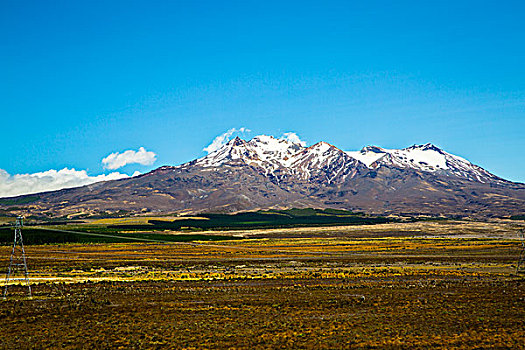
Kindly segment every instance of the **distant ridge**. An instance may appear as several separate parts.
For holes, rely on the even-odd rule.
[[[6,210],[19,200],[19,207],[10,211],[27,212],[39,215],[72,216],[107,215],[113,213],[232,212],[273,208],[337,208],[381,214],[468,216],[484,217],[522,215],[525,209],[525,185],[505,180],[462,158],[451,154],[430,143],[399,149],[386,149],[376,146],[368,146],[359,151],[346,152],[326,142],[319,142],[309,147],[261,134],[248,141],[236,138],[206,156],[178,166],[164,166],[140,176],[119,180],[98,183],[88,186],[13,198],[0,203],[0,207]]]

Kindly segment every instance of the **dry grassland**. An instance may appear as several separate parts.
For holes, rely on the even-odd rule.
[[[27,299],[21,286],[10,286],[10,297],[0,304],[0,347],[8,349],[37,347],[48,348],[282,348],[430,348],[435,349],[524,348],[525,279],[514,272],[521,245],[516,238],[516,227],[506,223],[470,224],[413,223],[400,226],[379,225],[363,227],[293,229],[286,234],[303,234],[303,238],[281,238],[283,230],[249,233],[268,238],[213,243],[203,242],[164,244],[104,244],[27,246],[34,298]],[[0,247],[1,265],[6,266],[9,247]]]

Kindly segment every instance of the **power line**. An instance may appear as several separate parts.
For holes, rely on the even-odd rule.
[[[39,228],[37,229],[52,231],[57,232],[70,233],[82,235],[95,236],[110,238],[115,238],[129,240],[148,242],[155,243],[185,243],[183,242],[176,242],[161,240],[157,240],[142,238],[113,235],[105,234],[101,234],[86,232],[82,232],[66,230],[48,228],[40,226],[34,226],[34,228]]]
[[[323,252],[309,251],[307,253],[293,250],[269,248],[265,247],[254,247],[217,244],[215,243],[182,242],[148,239],[144,238],[130,237],[115,235],[76,231],[56,229],[39,226],[31,226],[38,229],[51,231],[77,234],[81,235],[96,236],[109,238],[113,238],[129,240],[141,242],[158,243],[181,245],[200,246],[215,248],[225,248],[233,250],[263,251],[267,251],[285,253],[292,253],[300,255],[310,254],[319,255],[325,255],[329,256],[334,255],[339,255],[342,253],[330,252]]]

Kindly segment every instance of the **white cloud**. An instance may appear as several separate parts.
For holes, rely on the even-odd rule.
[[[233,128],[222,134],[218,136],[206,147],[203,150],[209,154],[219,149],[227,143],[235,133],[246,133],[252,131],[244,127],[238,128],[240,129]]]
[[[307,143],[299,138],[299,137],[296,133],[292,132],[288,132],[283,134],[280,139],[289,141],[300,145],[304,147],[306,147]]]
[[[131,150],[127,150],[122,153],[117,152],[109,154],[108,156],[102,159],[102,163],[104,164],[104,168],[112,170],[118,169],[126,165],[131,164],[152,165],[156,160],[156,154],[150,151],[146,151],[144,147],[140,147],[138,151]]]
[[[78,170],[65,168],[57,171],[53,169],[41,172],[30,174],[20,174],[10,175],[4,170],[0,168],[0,197],[6,197],[50,191],[81,186],[91,184],[96,182],[120,179],[129,177],[128,175],[117,172],[113,172],[109,174],[103,174],[96,176],[89,176],[85,170]]]

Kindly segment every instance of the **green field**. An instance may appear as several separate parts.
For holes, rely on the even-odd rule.
[[[398,221],[397,220],[378,216],[372,216],[343,210],[329,209],[291,209],[227,214],[202,214],[197,217],[152,217],[148,218],[134,217],[81,222],[77,220],[69,220],[59,219],[36,222],[28,219],[24,228],[24,242],[29,245],[36,244],[85,243],[115,243],[143,240],[177,242],[233,239],[231,235],[223,234],[198,234],[202,231],[256,230],[263,229],[328,226],[361,225],[372,225]],[[4,226],[0,227],[0,244],[11,244],[13,237],[13,227],[4,220]],[[116,225],[112,222],[121,222]]]
[[[176,220],[170,222],[163,220],[149,220],[148,223],[156,229],[181,230],[181,229],[210,230],[262,229],[267,228],[281,228],[315,226],[346,225],[353,225],[376,224],[396,221],[396,220],[379,216],[371,216],[360,213],[354,213],[349,211],[328,209],[323,210],[319,209],[309,209],[272,210],[268,211],[249,212],[233,214],[200,214],[199,217],[207,220],[191,218]],[[144,229],[144,225],[111,225],[107,228]]]

